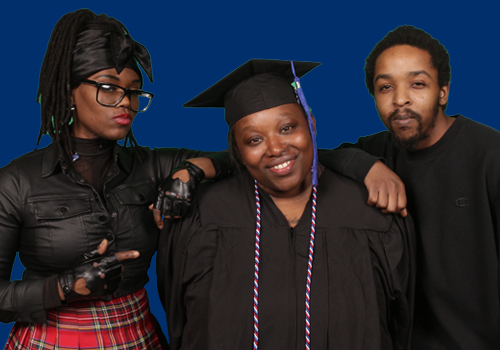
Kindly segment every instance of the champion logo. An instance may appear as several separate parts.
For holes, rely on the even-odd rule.
[[[461,197],[455,200],[455,202],[456,206],[460,207],[464,207],[469,205],[469,203],[470,203],[468,199],[464,197]]]

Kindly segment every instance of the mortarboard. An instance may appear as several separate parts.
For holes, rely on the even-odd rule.
[[[250,114],[289,103],[298,103],[298,98],[291,84],[295,78],[290,60],[251,59],[230,73],[213,85],[183,105],[185,107],[220,107],[225,108],[225,120],[230,127],[240,119]],[[322,63],[294,61],[293,65],[295,69],[295,74],[299,77],[304,75]]]

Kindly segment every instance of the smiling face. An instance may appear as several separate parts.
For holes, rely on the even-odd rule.
[[[313,146],[308,124],[301,107],[295,103],[290,103],[251,114],[241,119],[234,124],[234,132],[238,156],[249,172],[257,181],[260,187],[274,197],[290,197],[297,196],[310,188],[312,176],[311,169],[313,158]]]
[[[130,110],[130,97],[126,95],[118,105],[114,107],[108,107],[100,105],[96,100],[97,87],[92,85],[82,83],[75,88],[72,93],[72,102],[76,108],[74,112],[72,135],[79,138],[89,139],[98,137],[109,140],[122,140],[127,134],[137,113]],[[87,79],[105,83],[115,84],[128,89],[141,89],[141,84],[140,78],[136,72],[128,68],[124,68],[119,75],[115,68],[100,71],[88,77]]]
[[[438,70],[432,65],[430,56],[427,51],[408,45],[398,45],[385,50],[380,55],[375,62],[374,87],[374,96],[376,108],[383,123],[393,135],[397,146],[408,150],[421,149],[431,146],[441,138],[449,125],[441,106],[446,104],[448,97],[449,86],[439,87],[438,80]]]

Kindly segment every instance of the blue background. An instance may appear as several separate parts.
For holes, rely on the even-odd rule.
[[[318,61],[324,63],[301,80],[308,101],[317,120],[319,147],[332,148],[345,141],[355,142],[358,136],[371,134],[384,129],[375,111],[373,102],[364,85],[364,60],[375,44],[389,31],[402,24],[409,24],[422,28],[441,41],[449,51],[451,57],[452,79],[447,115],[460,114],[499,129],[498,106],[498,48],[499,42],[498,9],[489,2],[476,1],[467,3],[468,7],[452,1],[426,1],[414,2],[400,1],[336,3],[332,1],[186,1],[181,2],[153,1],[125,1],[117,2],[91,1],[39,2],[33,5],[20,0],[3,4],[0,25],[3,47],[1,52],[3,95],[0,146],[0,166],[7,165],[12,159],[35,149],[40,123],[39,105],[35,101],[40,67],[52,28],[63,14],[84,7],[117,18],[125,24],[133,38],[147,47],[152,57],[155,84],[146,81],[144,89],[155,93],[156,97],[149,111],[137,117],[132,128],[140,145],[155,147],[184,147],[207,150],[225,150],[227,127],[223,120],[223,111],[215,109],[183,109],[181,105],[250,58],[264,58]],[[147,286],[153,311],[166,331],[165,317],[156,292],[154,260],[149,273],[151,280]],[[0,343],[6,340],[12,324],[0,324]],[[16,262],[12,278],[18,280],[24,267]],[[44,136],[41,146],[49,144],[51,138]]]

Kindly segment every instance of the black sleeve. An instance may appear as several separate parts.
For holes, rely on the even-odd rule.
[[[319,158],[319,162],[329,169],[341,174],[354,180],[361,184],[364,184],[364,180],[368,172],[376,161],[380,160],[390,167],[387,161],[387,157],[389,157],[392,149],[392,145],[389,132],[385,131],[377,134],[359,138],[355,144],[349,143],[344,143],[332,150],[328,150],[320,149],[318,154]]]
[[[370,236],[370,242],[375,284],[377,288],[377,298],[379,306],[382,329],[388,329],[388,338],[384,343],[383,348],[391,348],[399,350],[410,349],[411,339],[411,331],[413,319],[413,311],[416,271],[416,261],[415,257],[416,239],[413,222],[410,216],[404,218],[394,215],[392,225],[389,231],[380,233],[378,237]]]
[[[235,173],[236,165],[231,160],[229,152],[227,150],[219,152],[212,152],[198,151],[181,148],[182,149],[172,148],[155,148],[154,151],[157,156],[157,165],[159,177],[157,185],[167,177],[170,175],[175,166],[181,162],[190,158],[206,157],[210,159],[216,171],[216,177],[212,180],[217,181],[231,176]]]
[[[230,154],[228,150],[223,151],[206,155],[207,158],[210,158],[216,171],[216,176],[211,180],[218,181],[224,179],[231,176],[235,174],[237,169],[237,165],[231,160]]]
[[[169,176],[177,164],[189,158],[205,157],[210,154],[212,154],[215,152],[208,152],[198,151],[181,148],[156,148],[152,151],[155,156],[156,161],[155,162],[156,172],[155,172],[157,176],[156,181],[156,187],[168,176]]]
[[[63,304],[60,298],[58,284],[59,283],[57,274],[47,278],[45,282],[43,295],[44,297],[44,306],[46,310],[62,306]]]
[[[169,319],[168,317],[168,322],[176,322],[177,326],[175,330],[177,338],[181,342],[173,342],[171,339],[172,349],[177,349],[184,348],[186,344],[183,342],[188,342],[189,348],[196,349],[205,349],[209,341],[209,318],[210,292],[212,284],[215,259],[217,251],[218,228],[211,225],[200,226],[192,235],[186,248],[183,252],[181,272],[178,279],[174,280],[174,289],[172,293],[173,298],[170,302],[170,309],[182,309],[182,312],[173,313]],[[179,316],[184,317],[181,329],[181,323],[176,320]],[[188,304],[182,303],[186,300],[190,300]]]
[[[171,349],[179,349],[182,341],[182,335],[186,320],[186,311],[184,305],[184,287],[183,283],[185,264],[185,259],[187,248],[190,238],[200,225],[197,203],[195,202],[195,206],[193,210],[193,214],[181,220],[170,221],[166,220],[165,225],[160,234],[157,256],[157,285],[160,299],[166,313],[170,344]]]
[[[368,172],[376,161],[381,159],[380,158],[372,156],[360,149],[354,148],[346,148],[342,149],[338,148],[333,150],[328,150],[322,149],[318,150],[319,162],[323,165],[331,170],[341,174],[354,180],[361,184],[364,184],[364,180]]]
[[[22,217],[22,187],[27,184],[21,182],[20,169],[12,163],[0,170],[0,321],[6,323],[15,321],[31,323],[36,322],[46,322],[46,311],[44,305],[44,288],[46,279],[36,279],[11,281],[11,273],[19,246],[21,237]]]

